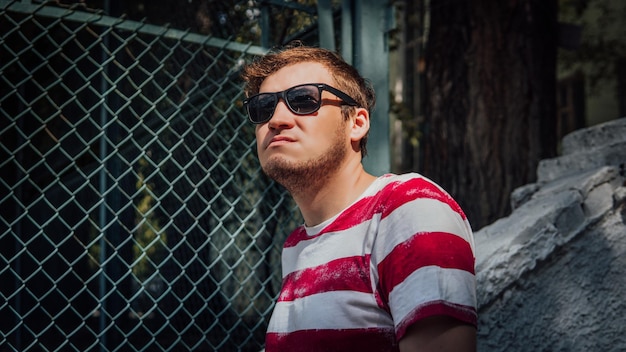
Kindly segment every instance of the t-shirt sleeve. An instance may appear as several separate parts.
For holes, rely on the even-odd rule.
[[[380,303],[392,315],[398,340],[402,338],[410,325],[424,318],[436,315],[447,315],[468,323],[477,325],[476,303],[475,261],[472,232],[466,217],[456,202],[442,189],[427,179],[417,178],[393,186],[385,200],[377,236],[372,253],[372,262]]]

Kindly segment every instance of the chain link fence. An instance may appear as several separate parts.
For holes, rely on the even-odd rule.
[[[0,1],[0,36],[0,351],[258,351],[263,345],[265,329],[280,283],[280,248],[286,233],[302,220],[288,196],[261,173],[255,156],[254,129],[246,121],[241,104],[243,99],[238,71],[243,62],[263,52],[254,46],[77,10],[25,1]]]

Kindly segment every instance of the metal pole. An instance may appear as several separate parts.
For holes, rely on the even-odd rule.
[[[377,94],[377,101],[375,109],[371,112],[370,121],[371,125],[368,144],[368,154],[363,161],[366,170],[375,175],[381,175],[390,171],[390,150],[389,101],[389,70],[388,29],[390,27],[391,7],[386,1],[372,0],[356,0],[353,13],[354,25],[353,65],[360,71],[362,75],[370,80]]]
[[[319,33],[320,47],[335,51],[334,29],[333,16],[332,4],[330,0],[318,0],[317,6],[318,16],[318,25]]]
[[[341,52],[342,56],[347,63],[353,64],[353,35],[354,37],[353,28],[353,0],[343,0],[341,4]]]
[[[102,38],[101,61],[104,65],[101,72],[100,91],[103,95],[99,112],[100,117],[101,135],[99,142],[99,157],[101,162],[99,176],[98,186],[99,192],[102,198],[98,211],[98,224],[100,232],[99,249],[99,291],[98,295],[99,299],[99,331],[100,351],[105,352],[107,349],[107,322],[106,315],[107,307],[106,303],[107,285],[105,263],[107,256],[106,229],[107,225],[106,200],[107,185],[106,174],[106,161],[108,153],[106,135],[108,120],[108,114],[106,108],[107,98],[106,93],[108,86],[106,79],[107,75],[107,65],[103,63],[107,62],[107,56],[106,49],[109,44],[109,39],[106,33]],[[106,14],[110,13],[110,4],[109,0],[105,0],[103,6]]]
[[[261,47],[268,49],[270,45],[269,43],[270,41],[270,21],[269,17],[270,13],[270,6],[265,3],[261,4]]]

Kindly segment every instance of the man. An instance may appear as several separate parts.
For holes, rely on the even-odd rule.
[[[243,74],[247,98],[244,102],[250,121],[255,124],[258,155],[263,171],[290,192],[303,215],[304,223],[287,237],[282,253],[283,285],[269,324],[266,339],[266,351],[474,351],[476,342],[476,309],[473,240],[469,223],[457,203],[440,187],[418,174],[372,176],[364,170],[361,161],[366,152],[366,140],[370,125],[369,115],[375,100],[373,89],[360,74],[337,55],[324,49],[299,46],[292,46],[270,53],[245,67]]]

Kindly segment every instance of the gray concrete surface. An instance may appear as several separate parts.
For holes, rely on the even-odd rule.
[[[537,183],[523,186],[511,194],[512,214],[476,232],[479,321],[478,351],[626,351],[626,180],[624,169],[626,162],[626,117],[572,133],[564,137],[562,144],[563,155],[539,163]]]

